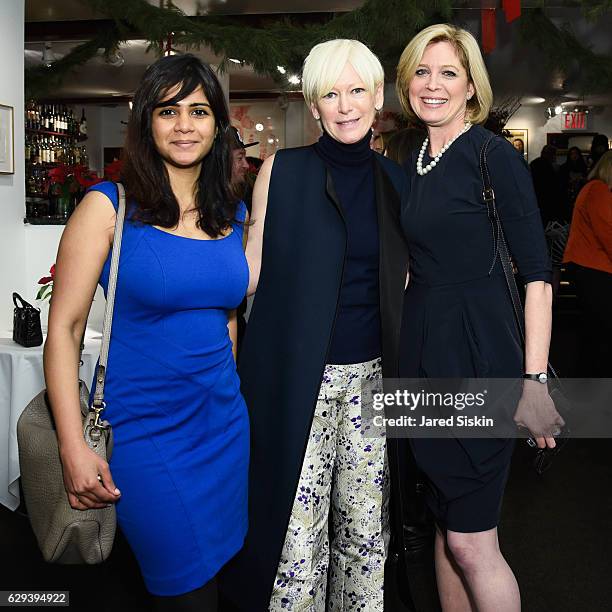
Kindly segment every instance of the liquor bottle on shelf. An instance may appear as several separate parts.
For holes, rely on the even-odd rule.
[[[40,139],[37,138],[36,141],[33,151],[33,163],[36,164],[40,164],[42,160],[41,158]]]
[[[26,218],[35,223],[49,223],[64,222],[66,215],[59,214],[69,212],[79,198],[72,191],[75,185],[71,185],[70,206],[66,209],[60,208],[60,201],[66,200],[66,196],[60,197],[57,192],[59,188],[57,184],[50,190],[52,175],[55,184],[64,171],[70,181],[76,165],[88,167],[87,153],[81,141],[86,140],[87,122],[83,108],[80,122],[75,111],[65,104],[56,101],[41,103],[29,101],[24,110],[25,133],[24,153],[25,163]],[[52,172],[55,167],[67,166],[61,170]],[[65,183],[61,191],[66,191]]]
[[[87,134],[87,122],[84,107],[82,110],[82,114],[80,123],[79,128],[79,132],[84,136],[88,135]]]

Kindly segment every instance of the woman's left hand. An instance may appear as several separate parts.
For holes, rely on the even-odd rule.
[[[555,405],[548,392],[547,386],[536,381],[524,380],[522,396],[518,404],[514,419],[516,424],[529,430],[537,444],[538,448],[553,448],[557,445],[554,436],[559,434],[565,423],[563,419],[556,409]]]

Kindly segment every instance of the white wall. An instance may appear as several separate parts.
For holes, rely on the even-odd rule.
[[[0,80],[0,103],[14,107],[14,145],[15,173],[11,175],[0,175],[0,330],[9,330],[12,326],[12,292],[17,291],[26,295],[27,284],[25,277],[25,237],[23,219],[25,211],[24,136],[24,0],[0,1],[0,57],[2,57],[2,72]]]
[[[304,115],[307,110],[303,100],[290,100],[285,113],[285,148],[290,148],[299,147],[305,144],[310,144],[304,142]]]
[[[81,114],[81,109],[84,109],[87,121],[87,131],[88,129],[87,139],[84,143],[86,148],[89,160],[89,167],[101,173],[103,169],[102,144],[102,140],[104,131],[103,120],[103,109],[99,106],[75,106],[80,120]]]

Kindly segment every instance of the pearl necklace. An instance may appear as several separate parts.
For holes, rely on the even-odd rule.
[[[463,134],[469,130],[472,125],[470,122],[467,122],[462,130],[456,136],[446,143],[430,163],[423,167],[422,163],[425,152],[429,142],[428,136],[423,143],[418,156],[416,166],[417,173],[421,176],[423,176],[432,170],[437,164],[444,153],[453,143],[457,139]]]

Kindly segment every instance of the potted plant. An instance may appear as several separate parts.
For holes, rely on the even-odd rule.
[[[63,164],[49,170],[48,175],[49,179],[48,194],[52,205],[52,209],[57,216],[67,218],[74,207],[76,195],[79,191],[80,187],[78,182],[71,167]]]
[[[55,273],[55,263],[50,267],[49,276],[45,276],[39,279],[38,284],[40,286],[36,295],[37,306],[40,311],[41,326],[43,333],[46,333],[48,322],[48,313],[53,289],[53,285]]]

